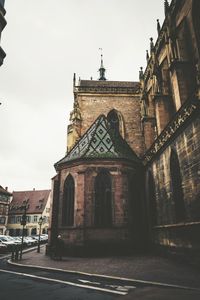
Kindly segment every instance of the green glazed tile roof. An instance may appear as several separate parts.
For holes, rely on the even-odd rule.
[[[104,115],[100,115],[87,131],[75,145],[71,150],[65,157],[55,164],[55,167],[66,162],[71,161],[82,158],[123,158],[135,161],[136,162],[140,162],[140,160],[124,139],[119,135],[114,134],[112,130],[109,128],[109,124],[106,117]]]

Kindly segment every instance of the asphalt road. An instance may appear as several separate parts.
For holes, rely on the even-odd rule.
[[[158,286],[151,283],[136,281],[135,282],[110,278],[109,277],[93,276],[78,274],[61,272],[49,270],[40,270],[33,268],[19,267],[7,264],[7,258],[0,257],[0,299],[3,300],[17,299],[22,300],[33,300],[42,299],[62,300],[66,299],[75,300],[107,300],[111,299],[138,300],[200,300],[200,291],[168,286]]]
[[[19,268],[11,267],[7,264],[5,259],[0,261],[0,300],[10,300],[14,299],[25,300],[35,300],[39,299],[46,300],[64,300],[68,299],[73,300],[109,300],[116,299],[116,295],[96,290],[89,289],[71,285],[65,283],[66,279],[58,274],[53,272],[49,272],[30,270]]]

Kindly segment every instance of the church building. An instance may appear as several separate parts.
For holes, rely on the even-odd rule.
[[[74,106],[70,116],[70,123],[68,127],[66,155],[54,165],[57,173],[53,180],[53,193],[52,216],[50,230],[50,248],[54,243],[57,235],[61,233],[67,249],[80,249],[106,251],[117,249],[129,251],[151,245],[168,248],[200,250],[200,243],[197,232],[200,228],[200,37],[199,24],[200,0],[172,0],[171,4],[165,0],[165,18],[162,27],[157,19],[158,38],[155,43],[150,38],[150,51],[146,52],[147,64],[145,71],[141,68],[138,82],[114,81],[107,81],[102,56],[98,80],[76,80],[75,74],[73,79],[74,97]]]

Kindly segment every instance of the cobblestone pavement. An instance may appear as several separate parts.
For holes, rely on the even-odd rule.
[[[141,289],[137,289],[122,298],[128,300],[132,299],[143,300],[167,300],[171,299],[176,300],[187,300],[200,299],[200,275],[200,271],[191,266],[167,258],[151,255],[141,255],[113,257],[94,257],[90,258],[72,257],[64,257],[62,261],[52,260],[49,256],[45,255],[45,246],[42,246],[40,254],[35,250],[32,252],[24,253],[22,260],[18,263],[25,265],[30,265],[48,268],[53,268],[72,271],[111,276],[125,278],[148,281],[174,285],[199,289],[198,291],[187,289],[166,288],[154,286]]]

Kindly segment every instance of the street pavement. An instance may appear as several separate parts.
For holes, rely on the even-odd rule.
[[[16,263],[23,265],[20,267],[37,267],[44,268],[44,270],[58,269],[63,271],[72,275],[75,274],[82,275],[79,273],[87,273],[90,279],[86,278],[87,283],[94,281],[98,281],[98,276],[100,281],[102,280],[101,276],[106,277],[111,277],[110,280],[122,280],[123,285],[117,284],[113,284],[113,288],[119,289],[123,290],[127,285],[127,292],[122,296],[116,295],[117,299],[131,300],[129,299],[144,300],[195,300],[200,299],[200,272],[198,269],[180,262],[167,258],[151,255],[136,255],[132,256],[94,257],[90,258],[84,257],[64,257],[61,261],[57,260],[53,260],[48,256],[45,255],[45,247],[42,247],[39,254],[36,250],[23,254],[22,260]],[[135,286],[137,288],[131,288],[131,286]]]

